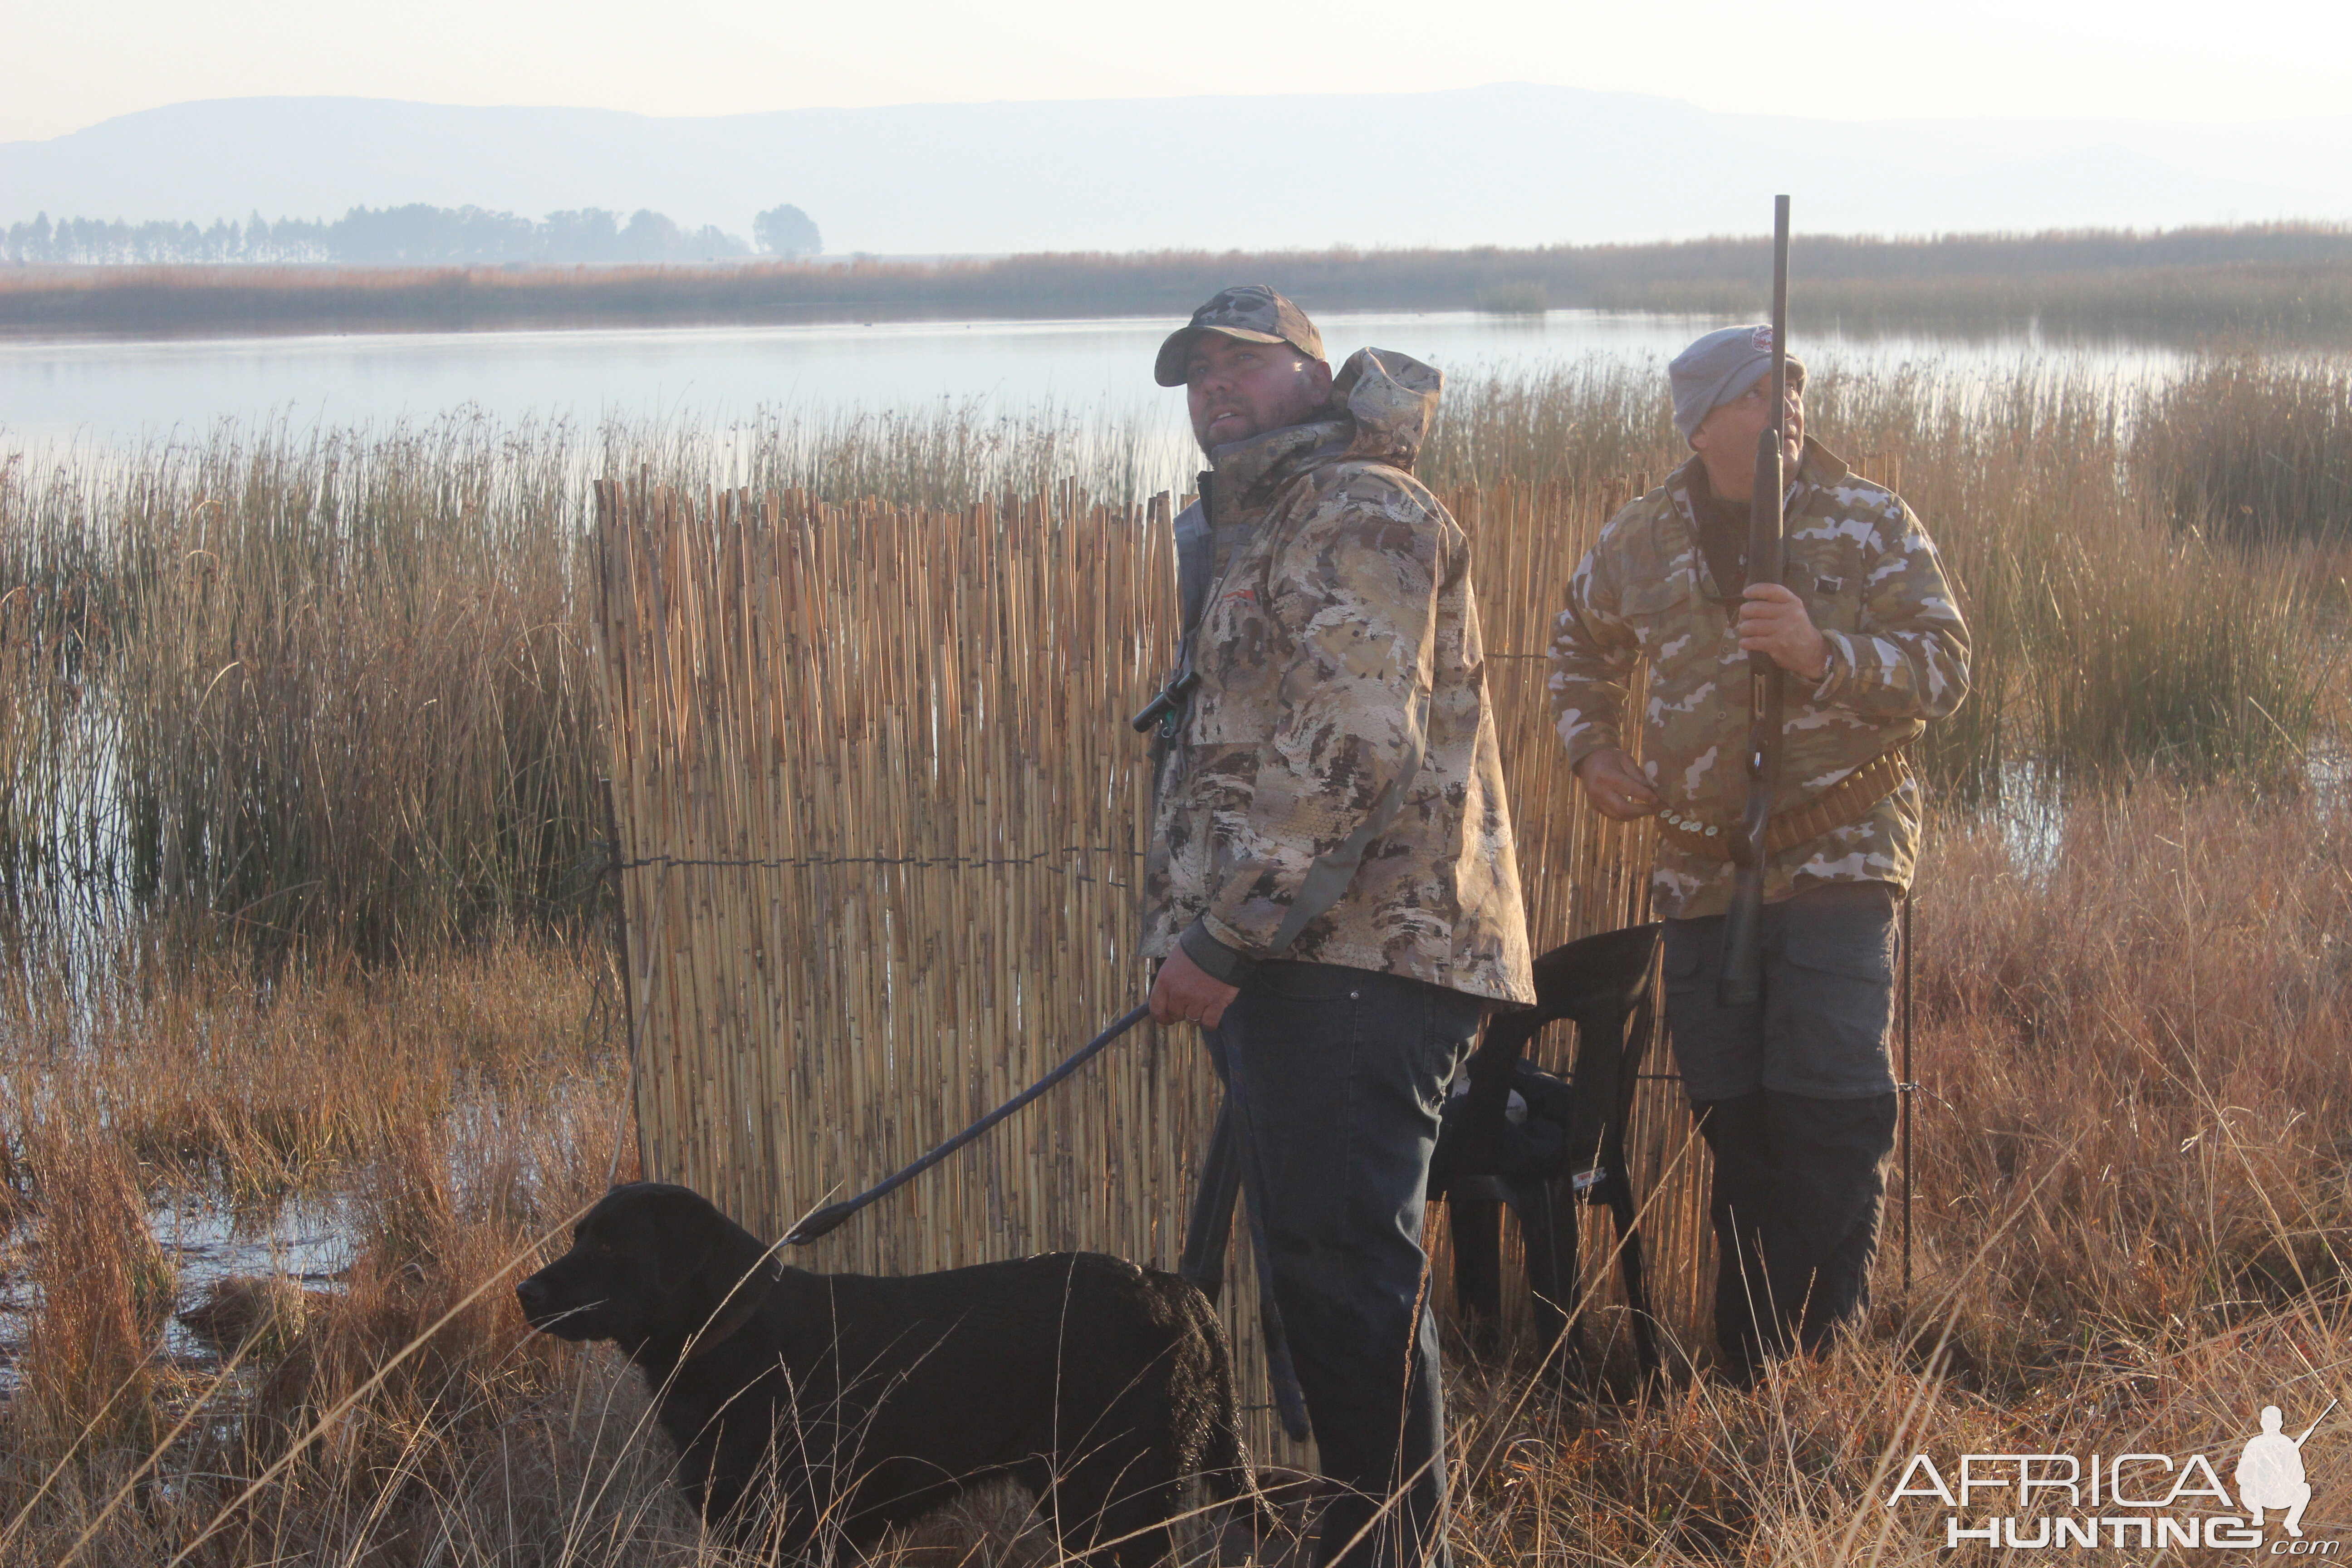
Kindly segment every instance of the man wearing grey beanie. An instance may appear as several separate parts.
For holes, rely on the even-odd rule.
[[[1607,817],[1656,819],[1653,907],[1664,921],[1666,1012],[1680,1078],[1715,1159],[1711,1215],[1720,1253],[1715,1309],[1719,1365],[1736,1382],[1751,1379],[1768,1356],[1818,1349],[1864,1310],[1897,1100],[1889,1055],[1895,901],[1907,895],[1917,860],[1923,805],[1904,751],[1967,694],[1969,638],[1932,542],[1911,510],[1888,489],[1864,479],[1804,432],[1802,364],[1789,359],[1785,574],[1779,584],[1747,581],[1748,523],[1760,439],[1771,424],[1770,328],[1741,325],[1704,335],[1669,364],[1675,423],[1694,455],[1661,485],[1616,513],[1574,573],[1550,650],[1551,713],[1588,801]],[[1736,874],[1726,846],[1745,808],[1749,654],[1767,653],[1790,677],[1780,784],[1768,837],[1762,998],[1744,1007],[1717,1005],[1723,925]],[[1647,697],[1636,763],[1622,731],[1631,676],[1647,664]]]

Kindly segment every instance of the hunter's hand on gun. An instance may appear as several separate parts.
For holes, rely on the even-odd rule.
[[[1631,755],[1620,748],[1605,747],[1588,754],[1577,765],[1575,773],[1591,805],[1603,815],[1618,821],[1631,821],[1657,812],[1663,801]]]
[[[1194,1022],[1204,1027],[1216,1027],[1226,1006],[1238,995],[1238,987],[1218,981],[1202,970],[1180,947],[1163,962],[1147,1001],[1153,1019],[1163,1026],[1180,1022]]]
[[[1792,590],[1777,583],[1753,583],[1746,586],[1738,618],[1739,646],[1743,651],[1768,654],[1780,668],[1810,682],[1819,683],[1827,672],[1828,647],[1825,637],[1812,624],[1802,600]]]

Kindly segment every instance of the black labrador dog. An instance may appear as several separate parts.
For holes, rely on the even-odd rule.
[[[858,1549],[979,1482],[1008,1476],[1034,1494],[1066,1553],[1098,1548],[1121,1568],[1165,1560],[1183,1479],[1199,1474],[1215,1500],[1244,1502],[1254,1524],[1271,1523],[1239,1431],[1230,1352],[1223,1325],[1199,1289],[1175,1277],[1101,1254],[1061,1253],[905,1278],[823,1275],[781,1266],[759,1240],[685,1186],[642,1182],[615,1187],[576,1225],[571,1251],[516,1287],[531,1326],[570,1341],[615,1340],[646,1375],[660,1422],[679,1448],[678,1480],[696,1509],[740,1543],[798,1552],[824,1531]]]

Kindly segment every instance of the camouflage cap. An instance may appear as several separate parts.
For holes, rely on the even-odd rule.
[[[1213,331],[1242,341],[1265,343],[1286,342],[1317,362],[1326,357],[1321,336],[1307,315],[1287,299],[1265,285],[1247,285],[1224,289],[1193,312],[1189,323],[1165,339],[1156,358],[1155,379],[1161,387],[1184,386],[1190,345],[1201,332]]]

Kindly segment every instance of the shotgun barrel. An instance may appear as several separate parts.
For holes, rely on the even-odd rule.
[[[1786,675],[1768,653],[1750,653],[1749,725],[1745,762],[1748,782],[1747,809],[1729,847],[1738,869],[1732,902],[1726,922],[1717,1003],[1724,1007],[1755,1004],[1761,996],[1761,932],[1768,833],[1780,771]],[[1790,197],[1776,196],[1771,316],[1771,422],[1761,437],[1751,497],[1747,582],[1780,583],[1783,574],[1787,364],[1786,305],[1789,270]]]

